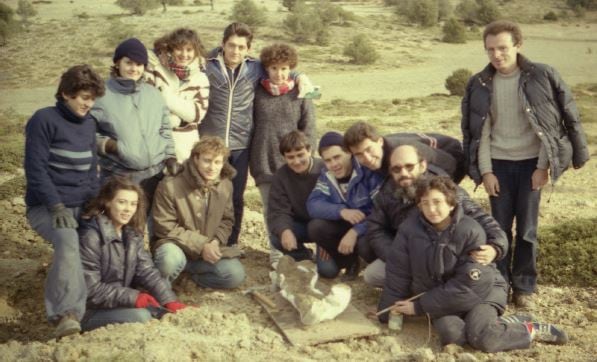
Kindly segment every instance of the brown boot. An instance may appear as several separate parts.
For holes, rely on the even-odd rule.
[[[532,294],[526,293],[514,292],[513,297],[513,301],[516,307],[523,310],[529,310],[534,309],[535,305],[534,299],[534,295]]]

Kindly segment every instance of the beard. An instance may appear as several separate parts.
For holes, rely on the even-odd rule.
[[[404,186],[397,185],[394,194],[395,196],[401,199],[414,202],[416,195],[416,187],[414,183],[411,183],[411,184],[407,186],[402,187]]]

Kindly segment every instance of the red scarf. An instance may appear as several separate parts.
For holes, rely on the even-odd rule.
[[[181,66],[171,61],[168,64],[169,69],[176,74],[177,77],[181,80],[185,80],[190,76],[191,70],[189,66]]]
[[[275,85],[268,79],[262,79],[261,84],[270,95],[274,96],[278,96],[286,94],[294,88],[295,84],[294,80],[289,78],[284,84],[280,85]]]

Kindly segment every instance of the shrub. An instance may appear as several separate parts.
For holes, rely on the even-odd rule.
[[[556,13],[552,11],[550,11],[544,15],[543,18],[544,20],[549,21],[557,21],[558,19],[558,17]]]
[[[466,43],[466,28],[455,18],[451,18],[443,25],[443,36],[442,41],[448,43]]]
[[[583,8],[587,10],[593,10],[597,9],[597,0],[567,0],[566,2],[568,6],[572,9],[576,11],[577,8]]]
[[[282,5],[290,11],[293,11],[297,4],[297,3],[301,1],[302,0],[282,0]]]
[[[17,23],[14,19],[14,13],[13,9],[3,3],[0,3],[0,46],[6,45],[9,37],[20,30],[21,30],[20,24]]]
[[[161,5],[161,0],[116,0],[116,4],[122,8],[131,11],[131,14],[136,15],[143,15],[149,10],[157,8]]]
[[[476,23],[476,18],[478,6],[475,0],[463,0],[455,7],[455,12],[464,22],[468,24],[472,24]]]
[[[328,0],[320,0],[313,5],[317,10],[317,13],[321,19],[324,25],[336,24],[341,25],[345,25],[348,21],[352,21],[356,19],[356,16],[352,12],[344,10],[341,6],[332,3]]]
[[[230,20],[247,24],[248,25],[253,28],[255,28],[258,26],[266,24],[267,19],[266,16],[266,11],[267,11],[264,7],[260,8],[251,0],[240,0],[234,4],[232,11],[232,15],[230,16]]]
[[[363,34],[358,34],[352,38],[351,42],[345,46],[343,54],[346,56],[350,57],[352,62],[356,64],[372,64],[380,57],[376,50],[374,46],[368,38]]]
[[[498,20],[501,16],[499,9],[497,5],[494,0],[476,0],[479,7],[477,11],[477,19],[483,24],[488,24],[493,21]]]
[[[438,20],[439,9],[437,0],[406,0],[405,2],[401,3],[397,6],[397,13],[406,17],[410,21],[425,27],[429,27],[435,25]]]
[[[299,2],[291,13],[284,20],[283,25],[285,29],[296,42],[302,43],[314,41],[318,35],[327,30],[325,25],[314,8],[303,3]]]
[[[449,0],[438,0],[438,19],[442,20],[447,19],[451,17],[453,11],[452,6]]]
[[[33,6],[29,1],[25,0],[19,0],[18,3],[16,13],[22,18],[23,22],[27,22],[29,18],[34,16],[37,15],[37,12]]]
[[[446,79],[445,84],[446,89],[449,91],[450,95],[463,96],[465,92],[466,85],[472,74],[468,69],[461,68],[461,69],[456,70]]]

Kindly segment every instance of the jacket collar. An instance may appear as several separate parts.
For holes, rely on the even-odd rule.
[[[117,233],[111,220],[104,214],[99,214],[96,218],[100,233],[103,238],[105,243],[110,243],[116,241],[122,241],[122,237]]]
[[[527,73],[533,69],[534,65],[529,59],[522,55],[523,54],[517,53],[517,64],[521,71],[521,76],[526,73]],[[480,77],[483,82],[488,82],[492,80],[496,72],[495,67],[490,63],[480,72]]]
[[[123,94],[131,94],[137,92],[142,81],[142,79],[135,81],[131,79],[127,79],[118,77],[111,77],[108,81],[106,85],[116,92]]]

